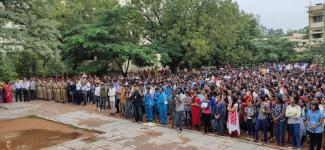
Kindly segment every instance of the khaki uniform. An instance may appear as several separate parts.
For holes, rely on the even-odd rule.
[[[36,96],[37,99],[42,99],[41,96],[42,98],[41,87],[41,81],[38,80],[36,83],[36,94],[35,92]]]
[[[53,88],[51,83],[49,82],[47,82],[46,86],[47,100],[54,100],[52,99],[53,97]]]
[[[66,84],[63,80],[60,85],[60,93],[61,97],[60,95],[61,99],[61,102],[65,103],[67,99],[67,97]]]
[[[42,81],[41,83],[41,87],[42,99],[46,99],[45,100],[47,99],[46,88],[46,84],[47,82],[46,81]]]
[[[53,98],[55,101],[59,101],[60,99],[60,90],[58,84],[59,83],[54,83],[52,84],[53,88]]]

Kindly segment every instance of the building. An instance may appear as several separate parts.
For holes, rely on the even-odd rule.
[[[309,6],[309,12],[308,10],[309,16],[309,37],[310,45],[314,47],[319,47],[325,40],[325,17],[324,19],[325,11],[325,4],[317,4],[313,6]]]
[[[295,33],[294,32],[291,36],[285,37],[290,41],[295,43],[294,51],[295,50],[297,52],[301,52],[307,50],[309,45],[309,42],[307,34]]]

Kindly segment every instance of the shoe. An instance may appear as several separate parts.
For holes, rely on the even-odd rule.
[[[245,139],[248,141],[252,140],[248,137]]]

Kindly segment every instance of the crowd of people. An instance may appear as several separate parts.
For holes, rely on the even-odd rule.
[[[247,140],[256,142],[261,141],[271,143],[275,142],[279,146],[284,146],[289,142],[293,149],[300,149],[304,143],[309,142],[309,148],[320,150],[323,142],[325,119],[325,69],[314,64],[310,65],[304,64],[268,64],[263,66],[233,68],[229,66],[222,68],[205,68],[195,71],[173,74],[166,70],[159,71],[149,70],[139,73],[131,74],[127,77],[119,76],[106,76],[100,77],[88,75],[63,79],[43,78],[35,78],[18,80],[14,83],[0,84],[0,102],[12,102],[12,88],[15,92],[15,102],[37,99],[52,100],[79,105],[95,104],[98,111],[108,111],[110,115],[120,114],[129,119],[134,118],[136,122],[158,122],[164,126],[169,124],[180,132],[185,128],[202,130],[206,133],[215,133],[222,136],[229,135],[236,138],[242,134],[247,134]]]

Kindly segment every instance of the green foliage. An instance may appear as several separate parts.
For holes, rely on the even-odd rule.
[[[269,39],[264,39],[256,40],[254,43],[256,51],[256,52],[254,55],[254,62],[260,63],[267,62],[279,62],[288,61],[292,60],[292,56],[293,58],[295,54],[294,47],[294,43],[287,40],[288,39],[280,38],[267,38]]]
[[[2,53],[8,56],[8,59],[11,59],[12,64],[19,75],[20,76],[26,76],[30,77],[36,75],[61,74],[62,72],[54,72],[50,66],[51,65],[57,66],[61,64],[60,52],[59,48],[61,44],[60,40],[61,36],[59,31],[57,30],[58,22],[50,19],[44,13],[49,6],[46,1],[31,0],[27,1],[17,0],[5,0],[1,2],[5,5],[4,6],[0,13],[0,28],[3,33],[0,38],[4,39],[5,43],[1,45]]]
[[[148,66],[153,65],[153,61],[155,57],[154,52],[150,47],[144,45],[140,45],[141,36],[143,33],[143,28],[141,22],[143,22],[143,18],[141,17],[140,13],[131,7],[121,7],[117,6],[103,14],[100,19],[92,24],[79,27],[70,31],[70,32],[65,35],[64,42],[65,45],[63,53],[64,58],[70,62],[76,68],[83,60],[91,60],[95,57],[99,60],[106,62],[106,66],[113,62],[115,63],[123,74],[127,75],[129,63],[132,60],[137,66]],[[123,64],[127,61],[127,66],[123,70]],[[96,72],[96,69],[91,71]]]
[[[3,57],[4,58],[0,59],[0,81],[9,82],[9,81],[13,81],[17,79],[18,75],[15,70],[15,68],[12,63]]]

